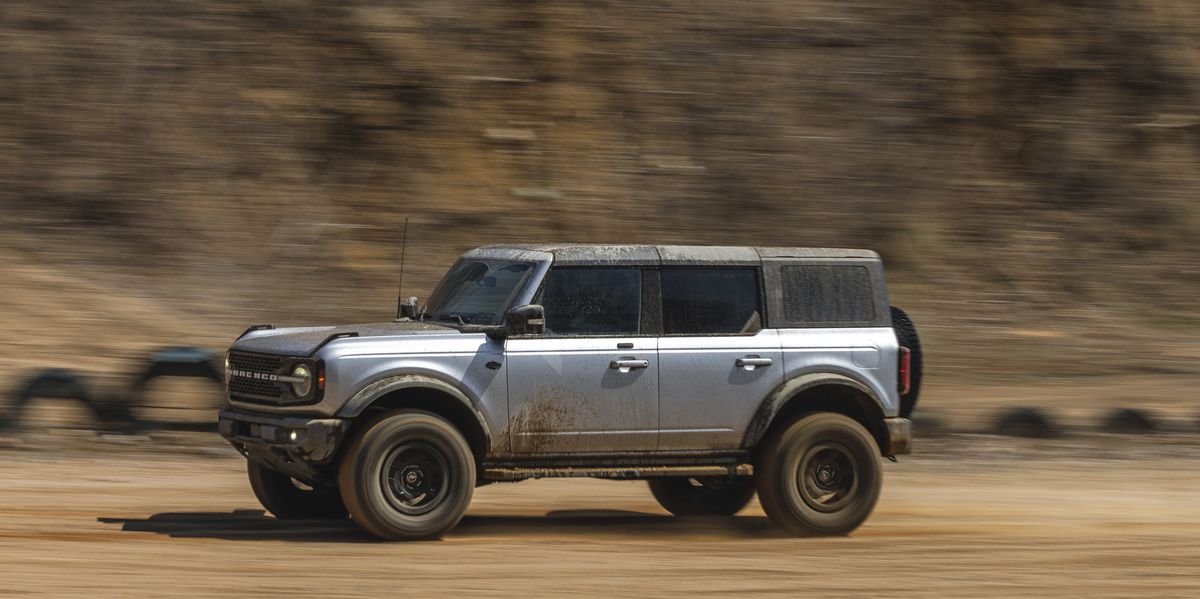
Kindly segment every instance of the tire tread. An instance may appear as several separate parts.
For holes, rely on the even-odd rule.
[[[849,534],[868,518],[878,500],[882,479],[882,466],[874,440],[863,426],[847,416],[829,412],[817,412],[799,416],[770,437],[760,450],[755,464],[756,486],[760,502],[769,519],[777,526],[796,536],[839,536]],[[863,500],[834,517],[823,515],[816,517],[811,516],[811,507],[792,505],[787,485],[795,485],[795,475],[779,471],[790,450],[802,451],[805,445],[815,442],[823,429],[829,430],[839,428],[856,440],[857,448],[870,465]]]

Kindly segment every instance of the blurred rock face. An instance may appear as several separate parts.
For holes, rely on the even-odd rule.
[[[231,330],[259,313],[345,320],[385,316],[391,302],[402,219],[410,217],[410,291],[424,295],[455,254],[470,246],[506,241],[654,242],[872,247],[889,260],[897,301],[940,322],[1016,325],[1053,316],[1078,324],[1122,322],[1137,328],[1145,318],[1195,331],[1196,321],[1175,319],[1200,287],[1196,258],[1200,211],[1191,197],[1200,178],[1200,120],[1195,109],[1200,73],[1193,51],[1200,10],[1194,3],[954,2],[498,2],[123,1],[96,3],[9,0],[0,5],[0,231],[8,278],[27,290],[15,312],[35,321],[69,312],[128,319],[147,308],[106,301],[132,289],[160,320],[190,315],[196,331],[215,318]]]

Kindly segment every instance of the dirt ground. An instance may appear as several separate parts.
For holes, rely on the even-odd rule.
[[[246,485],[240,457],[216,443],[185,444],[84,437],[0,451],[0,596],[47,597],[405,596],[657,596],[814,595],[977,597],[1049,596],[1098,597],[1200,596],[1200,436],[1178,435],[1124,438],[1089,435],[1049,443],[970,435],[925,441],[916,454],[886,466],[885,493],[872,519],[850,538],[796,539],[777,535],[755,503],[736,518],[679,519],[665,515],[640,481],[555,480],[493,485],[476,490],[475,502],[460,527],[442,541],[393,545],[372,541],[346,522],[281,523],[263,515]]]

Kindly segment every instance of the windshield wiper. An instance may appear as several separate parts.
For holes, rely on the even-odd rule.
[[[450,314],[445,314],[437,316],[437,321],[450,322],[457,321],[458,324],[464,326],[468,324],[462,317],[462,316],[456,313]]]

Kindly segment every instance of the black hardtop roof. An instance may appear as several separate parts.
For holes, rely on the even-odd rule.
[[[879,260],[879,255],[874,251],[862,249],[759,247],[743,246],[659,245],[612,245],[545,243],[541,244],[510,244],[485,246],[468,252],[468,256],[475,253],[484,254],[500,252],[516,255],[525,254],[550,254],[556,264],[758,264],[764,259],[846,259]]]

